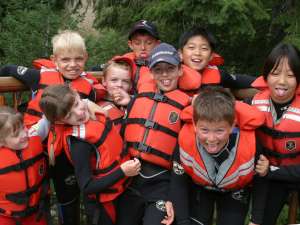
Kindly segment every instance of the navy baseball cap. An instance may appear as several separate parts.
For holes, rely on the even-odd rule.
[[[165,62],[176,66],[180,64],[180,59],[179,55],[177,51],[172,45],[165,43],[161,43],[152,50],[150,54],[149,61],[149,67],[150,69],[156,64],[160,62]]]
[[[146,20],[141,20],[137,22],[136,22],[131,29],[129,33],[128,39],[130,40],[132,38],[133,34],[139,30],[141,30],[145,31],[155,38],[158,39],[159,39],[158,31],[157,30],[156,26],[152,23]]]

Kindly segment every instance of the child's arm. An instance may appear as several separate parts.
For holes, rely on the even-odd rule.
[[[131,160],[121,165],[121,167],[117,169],[108,175],[98,178],[93,177],[92,170],[90,163],[91,154],[94,154],[95,149],[92,145],[84,141],[78,139],[74,137],[70,137],[70,143],[71,155],[75,170],[75,174],[80,188],[84,194],[88,194],[97,193],[103,191],[126,176],[134,176],[139,172],[140,164],[138,160]]]
[[[40,74],[40,70],[32,69],[26,67],[14,65],[8,65],[1,68],[0,69],[0,76],[2,77],[7,76],[11,76],[19,80],[33,91],[37,90],[39,88]]]
[[[50,123],[46,118],[44,115],[40,120],[29,129],[29,136],[40,136],[42,140],[45,140],[48,136],[50,128]]]

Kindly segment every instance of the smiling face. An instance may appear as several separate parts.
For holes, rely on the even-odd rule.
[[[207,66],[209,62],[212,58],[212,54],[213,52],[208,41],[203,36],[199,35],[190,38],[180,51],[179,51],[181,59],[183,63],[184,64],[195,70],[200,71],[201,71]]]
[[[130,72],[131,74],[130,68],[126,68],[116,64],[111,64],[113,65],[110,65],[105,74],[104,81],[103,79],[103,84],[105,87],[108,93],[108,96],[106,96],[110,99],[114,90],[119,89],[121,89],[128,93],[130,93],[129,92],[131,88],[131,77]]]
[[[5,137],[1,144],[3,146],[13,150],[20,150],[25,149],[28,145],[29,141],[28,132],[27,128],[26,128],[22,126],[23,127],[21,127],[15,131],[10,132],[10,134]]]
[[[232,131],[233,127],[232,125],[231,125],[226,121],[225,120],[217,122],[211,122],[207,120],[198,120],[195,126],[195,131],[200,143],[205,149],[209,154],[215,154],[221,151],[226,144],[228,143],[229,137]]]
[[[67,79],[73,80],[79,77],[84,70],[85,64],[87,60],[88,57],[86,52],[74,50],[75,51],[67,50],[61,50],[55,54],[51,56],[52,61],[54,62],[59,72]]]
[[[64,118],[59,120],[58,123],[62,123],[70,125],[79,125],[83,124],[89,120],[90,116],[86,103],[80,99],[80,97],[76,92],[76,96],[74,102],[74,103],[70,110]]]
[[[151,68],[151,72],[155,81],[157,85],[160,90],[166,92],[171,91],[176,89],[178,85],[178,80],[181,75],[182,75],[182,71],[180,66],[176,66],[165,62],[160,62],[156,64]]]
[[[277,67],[274,67],[268,75],[267,78],[267,83],[270,90],[270,94],[273,101],[277,103],[285,103],[289,101],[294,97],[297,87],[297,81],[295,76],[289,65],[288,60],[286,57],[282,57],[278,63]]]
[[[161,42],[150,35],[146,34],[141,34],[137,33],[132,36],[131,40],[128,40],[128,45],[131,50],[135,53],[137,59],[146,59],[149,57],[150,53],[154,47],[155,47]]]

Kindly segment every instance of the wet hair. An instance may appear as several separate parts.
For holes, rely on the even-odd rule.
[[[109,70],[113,67],[115,67],[123,69],[129,72],[129,76],[131,77],[132,69],[130,65],[130,64],[125,61],[117,60],[111,60],[104,65],[103,74],[104,79],[106,79],[107,74]]]
[[[85,42],[83,38],[78,32],[70,30],[65,30],[60,32],[52,38],[53,53],[54,55],[59,54],[59,53],[64,51],[75,52],[86,53],[86,49]]]
[[[40,100],[39,105],[42,111],[48,120],[52,123],[53,123],[66,117],[67,115],[71,110],[74,104],[77,93],[67,85],[52,85],[45,88]]]
[[[19,131],[23,126],[23,118],[21,114],[12,108],[7,106],[0,106],[0,140],[4,140],[8,135],[13,134]]]
[[[216,122],[227,121],[231,125],[233,125],[235,117],[235,99],[233,95],[227,89],[220,87],[212,87],[208,86],[200,90],[198,95],[193,102],[193,119],[196,124],[198,120],[205,120],[211,122]]]
[[[281,43],[279,43],[279,44],[275,46],[266,59],[263,69],[263,76],[266,81],[268,76],[272,71],[276,70],[282,59],[286,57],[288,61],[288,63],[291,69],[294,74],[298,85],[300,81],[300,54],[299,49],[295,46],[291,44]]]
[[[213,52],[215,50],[216,46],[217,43],[215,38],[211,32],[206,29],[202,27],[194,27],[190,29],[182,34],[179,39],[178,47],[182,50],[189,40],[193,37],[197,36],[201,36],[207,40]]]

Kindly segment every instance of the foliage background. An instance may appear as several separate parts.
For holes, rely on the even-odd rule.
[[[183,31],[193,26],[205,26],[214,33],[218,41],[217,51],[225,58],[225,67],[230,71],[255,75],[259,75],[264,59],[271,49],[280,41],[288,41],[300,47],[300,1],[294,0],[212,0],[150,0],[146,1],[138,0],[8,0],[0,2],[0,65],[11,63],[30,66],[33,59],[40,57],[48,57],[51,53],[51,37],[60,29],[78,29],[86,39],[90,58],[87,66],[103,63],[116,54],[121,54],[128,51],[127,42],[127,34],[132,24],[139,19],[147,19],[153,21],[158,27],[162,40],[177,46],[178,38]],[[92,29],[88,29],[84,26],[78,25],[88,14],[79,10],[84,4],[92,7],[95,18]]]

